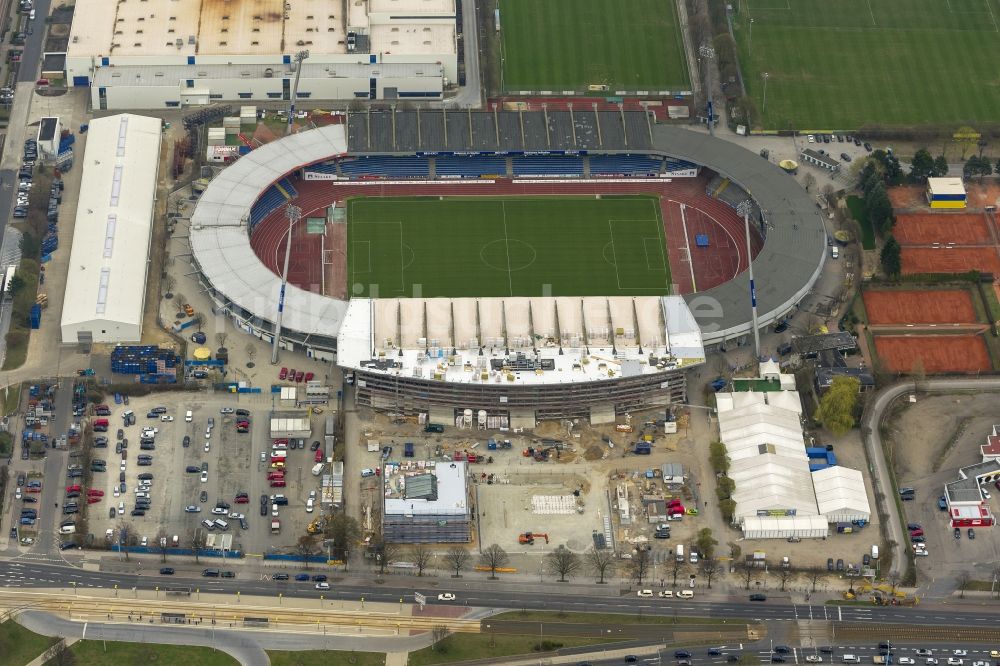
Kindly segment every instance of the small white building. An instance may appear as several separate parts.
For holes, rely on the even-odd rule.
[[[40,120],[37,135],[37,142],[38,150],[41,156],[48,159],[54,159],[58,154],[58,150],[61,134],[61,125],[59,117],[42,117]]]
[[[83,172],[67,276],[61,323],[62,342],[68,344],[99,342],[135,342],[141,339],[145,292],[161,140],[161,119],[131,114],[121,114],[92,120],[82,164]]]

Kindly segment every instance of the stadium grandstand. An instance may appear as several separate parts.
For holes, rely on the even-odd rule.
[[[825,242],[822,220],[808,196],[778,169],[738,146],[701,134],[659,124],[643,112],[371,111],[344,114],[341,122],[266,144],[238,160],[210,182],[192,217],[192,251],[206,290],[239,328],[271,341],[284,243],[291,242],[295,260],[290,271],[282,334],[282,346],[355,370],[361,403],[410,413],[456,407],[516,411],[524,422],[534,417],[589,416],[592,420],[685,397],[684,370],[704,360],[706,347],[745,340],[751,329],[747,263],[754,261],[760,327],[784,317],[810,289],[823,266]],[[675,290],[654,296],[543,296],[526,298],[364,297],[347,278],[346,200],[351,197],[592,195],[604,193],[658,195]],[[287,241],[284,203],[295,203],[322,233],[307,234],[302,224]],[[747,255],[742,218],[735,208],[745,197],[752,199],[751,250]],[[474,320],[476,331],[461,328]]]

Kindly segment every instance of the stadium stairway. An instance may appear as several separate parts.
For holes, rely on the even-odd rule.
[[[436,178],[436,168],[437,164],[436,157],[428,157],[428,176],[432,179]]]

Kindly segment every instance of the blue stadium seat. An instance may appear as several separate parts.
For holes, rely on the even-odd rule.
[[[304,171],[308,171],[317,173],[336,174],[337,172],[337,162],[330,162],[315,164],[304,168]]]
[[[506,174],[506,159],[501,156],[443,156],[436,158],[435,172],[437,176],[456,176],[474,178],[489,175],[498,175],[502,176]]]
[[[271,213],[276,210],[286,202],[285,197],[278,188],[272,184],[264,193],[253,205],[250,212],[250,231],[252,232],[256,225]]]
[[[289,179],[286,177],[279,180],[278,183],[285,191],[288,195],[288,199],[294,199],[299,195]]]
[[[548,156],[518,156],[512,158],[513,172],[515,176],[558,176],[562,175],[579,176],[583,174],[583,161],[581,157]]]
[[[612,155],[593,155],[589,156],[590,166],[590,174],[595,175],[653,176],[658,175],[664,163],[661,158],[644,155]]]
[[[341,161],[341,172],[347,176],[355,176],[376,175],[394,178],[410,178],[427,177],[429,173],[429,162],[427,158],[418,156],[404,157],[378,156],[366,156]]]

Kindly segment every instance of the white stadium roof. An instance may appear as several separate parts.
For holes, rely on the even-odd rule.
[[[141,333],[153,208],[155,200],[161,136],[161,119],[128,113],[91,120],[83,159],[78,162],[83,170],[67,278],[61,323],[63,343],[77,343],[79,333],[90,332],[94,342],[139,341]]]
[[[202,273],[209,283],[232,303],[257,316],[272,318],[280,292],[281,280],[256,255],[251,247],[248,226],[250,209],[266,188],[290,171],[345,153],[347,146],[343,125],[330,125],[325,127],[299,133],[265,145],[242,157],[213,180],[202,195],[191,219],[191,245]],[[288,284],[282,325],[308,335],[335,336],[346,310],[347,303]]]
[[[472,384],[553,384],[598,381],[663,372],[705,361],[700,330],[683,297],[589,297],[352,299],[338,336],[338,365],[396,376]]]

